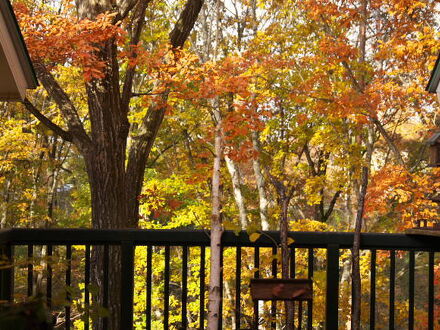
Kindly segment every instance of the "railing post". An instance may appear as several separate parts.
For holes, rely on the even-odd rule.
[[[129,330],[133,329],[133,305],[134,283],[134,249],[133,242],[129,241],[130,242],[125,241],[121,243],[121,307],[120,305],[121,313],[120,315],[121,319],[121,325],[120,323],[121,330]]]
[[[12,302],[13,298],[14,278],[14,271],[12,263],[12,259],[13,249],[10,244],[5,244],[7,245],[0,246],[0,301],[7,301]]]
[[[327,275],[326,298],[326,329],[332,330],[333,329],[338,329],[338,309],[339,287],[339,245],[335,244],[329,244],[327,247]]]

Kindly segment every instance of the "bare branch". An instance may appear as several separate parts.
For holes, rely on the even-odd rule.
[[[312,172],[313,176],[316,176],[317,174],[316,170],[315,169],[315,165],[311,157],[310,151],[307,144],[306,144],[304,149],[307,160]]]
[[[388,145],[392,151],[397,161],[400,165],[405,166],[405,163],[399,150],[395,144],[391,137],[378,119],[370,115],[369,117],[370,119],[384,138]]]
[[[34,66],[38,77],[42,84],[45,88],[50,97],[52,97],[55,102],[58,106],[66,122],[73,139],[73,142],[83,149],[89,146],[92,141],[85,130],[75,107],[71,100],[49,71],[40,63],[35,63]]]
[[[131,10],[142,0],[118,0],[117,3],[119,10],[119,14],[115,16],[115,17],[112,23],[115,24],[119,21],[120,21],[126,18]]]
[[[131,92],[131,97],[149,96],[154,95],[161,95],[168,92],[166,92],[166,91],[164,92],[159,92],[155,93],[151,92]]]
[[[327,220],[330,216],[333,211],[334,208],[337,200],[339,197],[341,193],[341,192],[339,189],[334,195],[331,201],[330,202],[329,206],[327,210],[323,216],[324,222],[328,221]]]
[[[169,35],[171,44],[173,48],[178,48],[183,46],[185,42],[193,28],[203,4],[204,0],[188,0],[174,28]]]
[[[144,25],[145,17],[145,13],[149,3],[152,1],[150,0],[139,1],[136,7],[136,11],[133,18],[132,24],[134,27],[130,45],[134,46],[138,44],[140,40],[140,36]],[[121,100],[121,107],[122,111],[128,112],[128,107],[131,96],[133,81],[136,71],[136,66],[128,66],[130,67],[126,70],[123,88]],[[136,56],[136,53],[131,55]]]
[[[64,140],[69,142],[73,142],[73,140],[72,135],[68,132],[64,130],[59,126],[53,122],[43,114],[26,98],[25,98],[23,102],[23,103],[28,111],[32,114],[43,124],[49,129],[59,136]]]

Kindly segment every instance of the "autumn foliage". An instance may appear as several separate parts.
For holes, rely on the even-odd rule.
[[[286,195],[289,229],[302,231],[352,231],[359,206],[363,167],[369,170],[363,229],[372,232],[400,232],[413,226],[417,220],[439,221],[439,205],[430,200],[440,189],[440,171],[427,165],[425,140],[438,128],[439,105],[434,96],[427,93],[425,87],[440,47],[438,18],[440,14],[437,0],[288,0],[284,1],[234,0],[221,2],[218,17],[213,2],[206,2],[183,46],[173,47],[170,38],[183,2],[136,1],[132,11],[105,10],[91,18],[81,18],[72,1],[61,1],[50,4],[38,0],[14,1],[14,8],[28,48],[36,67],[51,75],[67,97],[59,102],[56,94],[44,85],[27,97],[59,130],[45,127],[20,106],[2,105],[0,143],[1,226],[10,226],[92,226],[91,166],[105,164],[92,157],[105,154],[109,172],[117,167],[118,173],[105,174],[104,166],[95,171],[110,181],[122,178],[123,184],[109,188],[102,196],[120,196],[130,190],[129,201],[138,203],[132,223],[141,228],[155,229],[174,228],[210,229],[215,127],[220,117],[223,149],[221,164],[221,201],[223,228],[237,231],[246,230],[256,239],[262,229],[278,229]],[[145,248],[137,251],[136,311],[140,328],[143,324],[145,281],[138,278],[145,268]],[[378,299],[382,312],[387,309],[386,291],[389,253],[378,253]],[[316,251],[315,287],[320,291],[325,279],[325,256],[323,251]],[[232,270],[235,254],[228,250],[225,255],[225,280],[230,288],[235,285]],[[154,258],[154,280],[159,281],[163,271],[163,250],[158,250]],[[350,288],[341,284],[341,310],[350,315]],[[225,296],[226,324],[231,324],[234,313],[233,298]],[[370,255],[361,255],[362,282],[367,285]],[[192,281],[189,313],[195,315],[198,283]],[[300,251],[298,275],[306,276],[307,251]],[[317,320],[324,315],[322,295],[313,309]],[[191,253],[194,274],[198,274],[200,250]],[[341,253],[341,268],[348,273],[349,253]],[[274,257],[267,251],[262,254],[262,262],[269,265]],[[252,253],[243,250],[243,263],[252,264]],[[172,263],[181,268],[181,252],[175,252]],[[399,308],[406,309],[407,297],[397,296]],[[134,188],[132,168],[138,169],[138,190]],[[407,254],[397,255],[399,263],[406,265]],[[177,325],[179,307],[170,316]],[[255,270],[248,268],[242,274],[250,278]],[[153,287],[153,295],[160,296],[161,286]],[[251,315],[252,309],[246,305],[242,314]],[[366,3],[366,13],[362,14],[361,5]],[[136,37],[137,21],[142,28]],[[426,264],[423,254],[417,261]],[[193,327],[200,326],[194,316]],[[173,274],[176,284],[180,275]]]

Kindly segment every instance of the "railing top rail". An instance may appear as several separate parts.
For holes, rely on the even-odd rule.
[[[57,245],[108,244],[112,245],[119,244],[124,241],[131,241],[135,245],[158,245],[181,246],[209,246],[209,231],[180,229],[176,230],[153,230],[131,229],[36,229],[14,228],[0,231],[0,244],[8,243],[16,245],[32,244],[39,245],[50,244]],[[440,238],[400,234],[374,233],[362,233],[361,247],[365,249],[383,249],[412,250],[440,251]],[[342,248],[351,248],[353,241],[353,232],[290,232],[289,236],[293,238],[295,247],[303,247],[324,248],[331,244],[335,244]],[[279,242],[279,231],[265,231],[256,242],[251,242],[247,233],[243,231],[237,234],[231,231],[225,231],[222,240],[223,246],[264,247],[273,247],[275,242]]]

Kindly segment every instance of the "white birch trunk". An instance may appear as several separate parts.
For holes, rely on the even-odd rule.
[[[233,189],[234,198],[239,212],[239,218],[241,229],[245,230],[247,227],[247,215],[246,210],[245,203],[241,189],[241,175],[238,167],[236,163],[225,154],[225,161],[231,178]]]
[[[219,321],[221,317],[220,313],[221,295],[221,276],[221,237],[223,232],[221,222],[221,198],[220,194],[221,172],[221,161],[223,152],[222,129],[222,123],[220,111],[217,105],[214,108],[214,114],[216,122],[215,135],[215,155],[213,167],[212,182],[212,209],[210,245],[211,249],[209,293],[208,320],[208,330],[215,330],[219,329]]]
[[[259,202],[260,218],[261,222],[262,230],[269,230],[270,228],[268,218],[268,210],[269,200],[267,199],[265,187],[265,180],[261,170],[260,162],[258,157],[253,158],[253,167],[256,180],[259,198]],[[253,132],[252,135],[253,147],[256,152],[260,152],[258,139],[259,139],[257,132]]]

